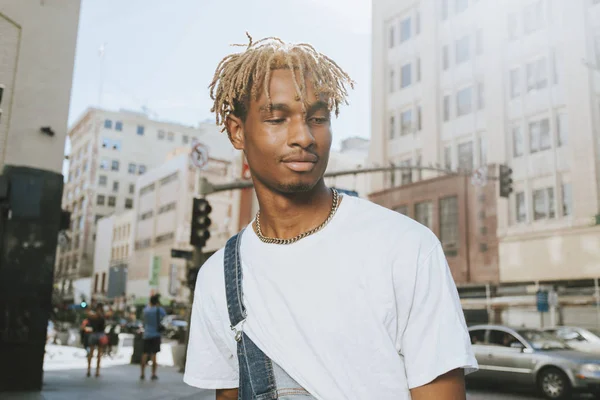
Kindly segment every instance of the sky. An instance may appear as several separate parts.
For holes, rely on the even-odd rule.
[[[350,105],[341,109],[340,117],[333,122],[334,143],[336,147],[342,139],[354,136],[369,138],[370,134],[371,0],[231,0],[82,0],[69,121],[70,127],[91,105],[112,110],[125,109],[141,111],[144,106],[153,112],[151,117],[191,125],[215,118],[210,112],[211,102],[207,89],[219,61],[226,55],[241,49],[230,44],[247,44],[246,30],[257,40],[269,36],[276,36],[287,42],[308,42],[338,63],[358,83],[349,96]],[[102,63],[98,50],[104,45],[105,50]]]

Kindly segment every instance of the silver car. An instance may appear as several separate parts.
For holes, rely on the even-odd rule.
[[[574,350],[561,340],[550,334],[537,329],[519,328],[514,329],[497,325],[477,325],[469,328],[472,345],[479,365],[479,371],[468,376],[471,380],[487,380],[502,383],[513,383],[531,385],[536,385],[542,394],[549,399],[570,399],[573,391],[591,392],[600,398],[600,356]]]
[[[596,329],[588,329],[579,327],[567,326],[557,326],[559,327],[545,329],[545,331],[553,334],[567,343],[571,347],[577,350],[587,352],[596,353],[600,354],[600,332]]]

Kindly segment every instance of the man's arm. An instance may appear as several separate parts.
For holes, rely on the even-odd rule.
[[[238,389],[220,389],[216,390],[216,400],[237,400],[238,398]]]
[[[438,377],[433,381],[425,385],[411,389],[411,396],[413,400],[466,400],[466,394],[463,368],[459,369],[455,369]],[[217,400],[221,400],[220,399],[217,394]],[[230,399],[225,397],[222,399]]]

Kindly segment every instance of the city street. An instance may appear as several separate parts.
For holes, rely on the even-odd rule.
[[[103,368],[101,378],[85,378],[85,369],[60,370],[45,372],[44,381],[44,387],[42,393],[2,393],[2,400],[70,400],[81,399],[104,400],[115,399],[174,400],[185,399],[206,400],[215,398],[213,392],[194,389],[182,382],[182,374],[172,367],[159,367],[159,381],[139,381],[139,367],[135,365],[119,365]],[[522,389],[486,388],[481,385],[469,388],[467,400],[538,400],[542,399],[530,390]],[[573,399],[588,399],[590,396],[580,396]]]

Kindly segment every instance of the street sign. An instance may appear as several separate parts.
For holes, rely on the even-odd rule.
[[[187,260],[191,260],[193,258],[193,254],[192,251],[183,250],[175,249],[171,249],[171,258],[179,258]]]
[[[537,310],[540,312],[547,312],[549,309],[549,298],[548,293],[547,291],[539,290],[536,294],[536,300]]]
[[[208,147],[200,143],[196,143],[193,147],[190,156],[192,163],[198,168],[203,168],[208,162],[209,156]]]
[[[487,167],[483,166],[475,170],[472,175],[471,180],[472,185],[477,186],[484,187],[487,183]]]

